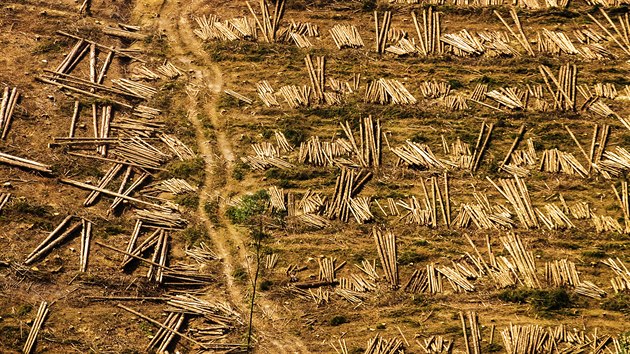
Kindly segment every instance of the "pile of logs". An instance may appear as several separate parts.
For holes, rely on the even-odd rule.
[[[422,16],[422,23],[419,22],[415,12],[412,12],[412,16],[414,24],[419,41],[418,50],[425,56],[440,54],[443,52],[443,48],[441,40],[441,28],[440,13],[435,11],[431,5],[428,9],[423,9]]]
[[[435,80],[431,81],[425,81],[420,84],[420,91],[424,98],[438,98],[447,96],[451,92],[451,87],[449,83],[443,82],[438,82]]]
[[[406,144],[399,147],[392,148],[391,151],[399,158],[397,165],[402,162],[410,166],[415,166],[430,170],[435,169],[442,170],[446,169],[445,163],[437,158],[433,153],[428,145],[424,144],[415,143],[409,140],[406,140]]]
[[[247,104],[252,104],[253,102],[253,100],[241,94],[229,89],[227,89],[223,91],[226,94],[237,99],[238,100],[243,102]]]
[[[274,94],[274,90],[271,86],[268,81],[264,80],[256,84],[257,90],[258,95],[261,100],[267,107],[278,106],[279,104]]]
[[[596,232],[600,233],[605,232],[616,232],[622,234],[624,230],[617,220],[611,216],[593,214],[592,212],[591,216],[591,220],[595,228]]]
[[[554,287],[562,287],[566,286],[575,287],[581,283],[576,267],[574,262],[568,261],[567,259],[557,260],[551,262],[545,262],[545,278],[548,285]]]
[[[293,85],[287,85],[281,87],[278,92],[284,99],[290,108],[296,109],[300,107],[306,107],[310,106],[311,102],[310,98],[312,91],[311,87],[305,85],[300,87]]]
[[[353,150],[359,161],[359,164],[363,167],[379,167],[381,163],[381,148],[382,132],[380,124],[380,119],[373,120],[371,115],[360,120],[359,129],[359,139],[358,143],[353,134],[348,121],[345,122],[345,125],[340,123],[343,130],[351,145]]]
[[[353,146],[345,139],[337,139],[331,142],[325,141],[321,141],[318,136],[312,136],[307,141],[300,144],[298,159],[298,163],[307,163],[316,166],[354,166],[355,163],[343,157],[348,157],[353,150]]]
[[[539,65],[539,71],[543,77],[546,87],[554,99],[554,109],[565,111],[574,111],[576,108],[576,86],[578,73],[576,65],[568,64],[561,66],[557,77],[553,74],[549,68],[543,65]],[[549,82],[550,79],[556,88],[556,90],[554,90]]]
[[[351,214],[358,211],[352,211],[356,206],[351,203],[351,202],[364,185],[371,177],[373,173],[362,171],[357,172],[354,170],[342,168],[339,176],[336,178],[335,191],[329,203],[326,208],[325,215],[330,219],[339,219],[342,221],[347,222]]]
[[[516,33],[501,16],[495,9],[493,12],[499,19],[508,30],[510,33],[519,43],[525,50],[529,56],[536,56],[524,32],[517,14],[516,10],[513,8],[510,9],[510,14],[515,24],[517,32]]]
[[[458,313],[461,321],[465,344],[467,353],[474,354],[481,354],[481,332],[479,326],[479,319],[477,313],[473,311],[467,312],[467,316],[462,312]],[[466,322],[466,317],[468,317],[469,329],[467,329]]]
[[[616,294],[622,292],[626,292],[630,290],[630,271],[619,258],[614,259],[609,258],[601,262],[613,269],[616,276],[611,278],[611,282],[613,289]]]
[[[370,81],[367,86],[364,98],[364,101],[368,103],[389,104],[416,104],[417,102],[416,98],[406,89],[400,81],[393,79],[386,79],[382,78],[375,81]]]
[[[293,164],[281,158],[279,150],[276,146],[268,143],[262,143],[260,144],[252,144],[255,155],[251,155],[241,158],[245,163],[249,164],[252,169],[259,170],[265,170],[269,168],[274,167],[282,169],[293,168]]]
[[[315,64],[313,62],[312,58],[309,53],[305,58],[305,62],[311,85],[312,91],[318,103],[324,102],[325,87],[326,77],[325,73],[326,63],[324,56],[316,57]]]
[[[285,198],[284,190],[279,188],[275,186],[268,187],[268,192],[270,200],[272,210],[277,211],[286,211]]]
[[[285,8],[285,0],[275,1],[274,11],[270,14],[268,2],[267,0],[260,0],[261,19],[260,20],[247,0],[246,3],[258,26],[262,33],[263,37],[267,43],[272,43],[277,41],[277,34],[279,26],[284,14]]]
[[[533,252],[526,250],[519,236],[510,233],[505,237],[500,237],[501,241],[505,249],[509,252],[516,276],[521,280],[526,287],[537,289],[542,287],[538,278],[536,270],[535,258]]]
[[[586,14],[592,21],[596,23],[601,30],[605,32],[609,39],[611,39],[623,50],[626,55],[630,55],[630,39],[628,35],[628,30],[630,27],[630,21],[628,16],[619,15],[618,18],[621,27],[621,31],[601,7],[598,9],[613,29],[617,36],[613,35],[610,30],[601,23],[593,16],[589,13]]]
[[[452,353],[454,341],[450,340],[445,340],[442,336],[438,336],[432,335],[428,339],[424,339],[422,343],[418,340],[415,342],[423,349],[425,353],[430,354],[443,354]]]
[[[555,149],[544,150],[541,158],[539,170],[541,171],[553,173],[565,173],[571,175],[577,175],[583,178],[588,177],[589,173],[571,153],[568,153]]]
[[[488,177],[486,178],[512,206],[522,226],[523,226],[527,229],[539,227],[538,219],[534,210],[531,204],[531,201],[527,187],[524,181],[516,175],[513,179],[500,179],[499,181],[500,187],[496,184]]]
[[[15,87],[11,90],[7,87],[5,87],[2,98],[0,109],[0,140],[4,140],[8,133],[11,123],[12,118],[16,103],[20,96],[17,90],[17,87]]]
[[[397,257],[396,237],[391,230],[386,230],[384,231],[374,225],[372,232],[374,238],[381,263],[387,280],[392,288],[394,289],[398,288],[399,284]]]
[[[402,340],[397,338],[393,338],[389,340],[383,338],[379,335],[376,336],[368,340],[367,347],[364,353],[367,354],[396,354],[402,352],[404,346]]]
[[[152,194],[164,192],[170,193],[174,195],[184,194],[191,192],[196,192],[199,188],[191,186],[188,182],[183,179],[177,178],[170,178],[172,179],[163,180],[148,186],[144,190],[143,188],[143,193],[148,194]]]
[[[235,18],[221,22],[217,16],[211,14],[208,16],[204,15],[193,18],[200,28],[194,29],[193,32],[204,41],[211,40],[215,40],[232,41],[242,39],[256,39],[256,25],[254,21],[247,17]]]
[[[623,232],[627,234],[630,233],[630,197],[628,187],[628,182],[624,180],[621,183],[621,192],[618,191],[613,183],[611,186],[623,212],[624,216],[625,228]]]
[[[364,43],[357,29],[354,25],[349,25],[337,24],[329,30],[334,42],[338,49],[349,48],[359,48],[364,46]]]
[[[376,52],[382,55],[385,51],[387,39],[390,29],[392,16],[391,11],[385,11],[379,26],[378,13],[377,11],[374,11],[374,19],[376,32],[375,41]]]
[[[537,208],[535,210],[538,217],[542,224],[546,226],[550,230],[559,230],[563,229],[574,228],[575,226],[570,220],[567,216],[559,207],[554,204],[546,204],[544,207],[544,212]]]

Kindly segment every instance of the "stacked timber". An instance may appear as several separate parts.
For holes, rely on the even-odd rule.
[[[615,218],[605,215],[598,215],[591,213],[591,221],[595,228],[596,232],[600,233],[605,232],[612,232],[623,233],[624,229]]]
[[[485,52],[485,48],[478,38],[472,35],[465,29],[455,33],[444,34],[440,39],[444,43],[451,46],[451,49],[454,55],[459,56],[476,56],[481,55]]]
[[[195,159],[197,156],[193,151],[193,150],[186,145],[179,139],[175,136],[164,133],[159,135],[160,142],[161,140],[168,148],[177,156],[179,160],[184,161]]]
[[[386,45],[388,35],[390,31],[391,21],[392,16],[391,11],[385,11],[379,26],[378,13],[377,11],[374,11],[374,19],[376,32],[375,41],[376,52],[382,55],[385,51]]]
[[[389,104],[416,104],[417,102],[416,98],[408,91],[400,81],[393,79],[386,79],[382,78],[375,81],[370,81],[367,86],[364,98],[364,101],[368,103]]]
[[[556,77],[547,66],[541,65],[539,67],[539,71],[543,77],[546,86],[551,95],[554,97],[554,109],[565,111],[574,111],[576,107],[576,87],[578,72],[576,65],[567,64],[560,67],[558,76]],[[555,91],[549,82],[550,79],[556,88]]]
[[[391,148],[392,152],[399,158],[397,165],[403,162],[411,167],[416,166],[425,169],[432,170],[436,169],[443,170],[447,168],[444,162],[438,159],[433,153],[428,145],[424,144],[415,143],[409,140],[406,140],[406,144],[399,147]]]
[[[131,78],[133,80],[142,80],[153,81],[161,79],[160,75],[159,75],[148,68],[144,65],[140,66],[137,66],[132,69],[132,73]]]
[[[265,42],[270,43],[276,42],[278,40],[277,35],[280,23],[284,15],[285,9],[285,0],[275,1],[274,11],[271,14],[269,10],[269,2],[266,0],[261,0],[260,3],[261,18],[260,20],[247,0],[246,3],[258,26],[262,33]]]
[[[286,211],[285,199],[285,195],[284,190],[279,188],[275,186],[268,187],[268,192],[270,199],[272,210],[279,211]]]
[[[386,278],[390,284],[391,287],[395,289],[399,287],[397,256],[396,237],[391,230],[386,230],[384,231],[374,225],[372,232],[376,245],[379,256]]]
[[[259,170],[265,170],[269,168],[274,167],[282,169],[292,168],[295,166],[281,157],[279,149],[275,146],[269,143],[264,142],[259,144],[251,144],[256,155],[250,155],[243,158],[243,162],[249,164],[252,169]]]
[[[200,28],[192,30],[194,34],[204,41],[212,40],[231,41],[242,39],[256,39],[256,24],[253,19],[246,17],[235,18],[223,21],[222,21],[215,15],[211,14],[207,16],[205,15],[193,18]]]
[[[165,192],[175,195],[183,194],[191,192],[195,192],[199,189],[190,185],[186,180],[177,178],[171,178],[154,183],[150,185],[143,189],[143,193],[148,194],[153,194]]]
[[[591,211],[588,203],[586,202],[576,202],[576,203],[568,207],[570,213],[572,217],[578,220],[586,219],[590,219],[591,215]]]
[[[349,48],[356,48],[363,47],[364,43],[357,29],[354,25],[349,25],[337,24],[329,30],[334,42],[338,49]]]
[[[186,228],[187,222],[182,216],[179,212],[167,211],[162,211],[142,209],[134,210],[137,220],[142,221],[143,225],[166,228],[172,228],[181,229]]]
[[[425,56],[434,55],[443,53],[443,47],[441,39],[441,18],[439,12],[435,12],[433,7],[429,6],[427,9],[423,9],[422,16],[422,22],[420,23],[414,11],[412,12],[412,16],[419,43],[417,47],[421,54]]]
[[[603,290],[593,283],[589,281],[583,281],[575,287],[575,292],[580,295],[596,299],[601,299],[606,297],[607,293]]]
[[[399,39],[395,44],[388,46],[385,50],[386,52],[401,56],[409,55],[417,52],[417,47],[414,40],[410,40],[406,38]]]
[[[601,262],[608,266],[612,269],[616,276],[611,278],[611,282],[613,289],[616,294],[622,292],[630,290],[630,272],[623,262],[618,258],[615,259],[609,258]]]
[[[317,166],[359,166],[345,157],[349,157],[353,149],[352,145],[345,139],[337,139],[331,142],[325,141],[321,141],[318,136],[312,136],[307,141],[300,144],[298,159],[298,163],[305,163]]]
[[[425,181],[421,178],[421,184],[424,194],[422,206],[415,196],[410,197],[408,202],[401,200],[393,207],[399,206],[408,212],[400,217],[400,220],[405,220],[406,223],[414,223],[420,225],[429,226],[434,228],[438,227],[440,221],[438,215],[441,215],[441,219],[444,226],[450,227],[451,223],[451,205],[449,192],[448,177],[446,173],[444,175],[444,190],[442,191],[438,181],[437,177],[431,177],[430,182],[430,188],[427,189]],[[393,208],[390,205],[390,210]]]
[[[351,201],[365,184],[371,177],[373,173],[362,171],[357,172],[354,170],[342,168],[339,176],[336,178],[335,191],[329,203],[326,208],[325,215],[330,219],[339,219],[347,223],[353,208]]]
[[[253,102],[253,100],[241,94],[229,89],[225,89],[227,90],[224,90],[224,93],[234,98],[247,104],[252,104]]]
[[[516,11],[513,7],[510,10],[510,14],[515,24],[516,28],[516,32],[512,29],[496,10],[492,11],[499,19],[508,30],[510,33],[519,43],[525,50],[529,56],[536,56],[524,32]]]
[[[441,336],[431,335],[428,339],[424,339],[422,343],[418,340],[415,342],[423,349],[425,353],[430,354],[445,354],[452,353],[454,341],[445,339]]]
[[[505,349],[508,354],[516,354],[526,352],[523,348],[543,348],[543,346],[548,339],[548,333],[546,329],[538,325],[514,325],[510,323],[509,327],[505,328],[501,332]],[[527,343],[526,347],[524,343]]]
[[[536,268],[534,253],[526,250],[519,236],[510,233],[505,237],[500,237],[501,241],[504,247],[509,253],[512,259],[516,275],[523,283],[527,287],[536,289],[541,287],[541,284],[538,278]]]
[[[445,97],[443,102],[446,107],[453,111],[464,110],[468,109],[469,107],[466,102],[466,98],[464,96],[460,95],[449,95]]]
[[[566,286],[575,287],[581,283],[576,267],[574,262],[568,261],[567,259],[557,260],[551,262],[545,262],[545,277],[547,284],[552,287],[562,287]]]
[[[628,30],[630,27],[630,21],[628,16],[619,15],[618,19],[621,29],[621,31],[619,28],[606,13],[603,8],[600,7],[599,10],[602,15],[607,21],[615,32],[616,36],[612,34],[610,30],[597,20],[594,16],[589,13],[586,14],[592,21],[596,23],[599,28],[604,31],[608,38],[613,40],[624,52],[626,55],[630,55],[630,38],[628,35]]]
[[[174,65],[170,62],[166,61],[164,63],[156,69],[159,73],[165,76],[170,79],[175,79],[178,77],[183,75],[183,73]]]
[[[619,176],[626,171],[630,169],[630,152],[625,149],[621,147],[617,146],[613,151],[605,151],[602,155],[603,159],[600,160],[594,163],[594,167],[599,169],[599,172],[604,173],[610,176]]]
[[[625,227],[624,231],[626,234],[630,233],[630,197],[628,189],[628,182],[624,180],[625,181],[621,181],[621,191],[618,191],[614,184],[611,185],[612,188],[617,200],[618,201],[623,212],[624,217]]]
[[[481,354],[481,331],[479,327],[479,321],[478,314],[473,311],[467,312],[467,316],[462,312],[458,313],[461,321],[463,334],[464,334],[464,340],[467,353],[474,354]],[[469,329],[467,329],[466,322],[466,318],[468,316]]]
[[[538,219],[531,204],[531,201],[527,187],[524,181],[515,175],[514,179],[500,179],[499,181],[500,187],[496,184],[488,177],[486,178],[512,206],[521,224],[527,229],[539,227]]]
[[[373,120],[371,115],[360,120],[359,129],[359,142],[355,137],[347,120],[344,124],[340,123],[342,128],[352,147],[358,159],[361,166],[366,168],[370,167],[374,167],[378,168],[381,164],[381,142],[383,137],[380,123],[380,119]]]
[[[291,109],[296,109],[302,107],[309,107],[311,102],[310,98],[312,90],[311,87],[305,85],[300,87],[293,85],[287,85],[280,88],[278,92],[284,99]]]
[[[393,338],[389,340],[384,338],[377,334],[376,336],[368,340],[367,347],[364,354],[394,354],[401,353],[404,347],[403,342],[397,338]]]
[[[541,171],[553,173],[563,173],[571,175],[577,175],[584,178],[588,177],[589,173],[575,157],[570,153],[568,153],[555,149],[544,150],[541,158],[539,170]]]
[[[546,204],[544,207],[544,212],[539,209],[540,208],[535,208],[536,213],[541,223],[545,226],[550,230],[560,230],[564,229],[575,228],[575,226],[568,217],[559,207],[554,204]]]
[[[306,66],[308,72],[311,85],[311,89],[314,96],[317,102],[320,103],[324,102],[325,88],[326,76],[325,72],[326,64],[325,57],[323,56],[315,58],[315,65],[313,62],[312,58],[309,53],[305,58],[305,62]]]
[[[11,125],[12,118],[15,107],[20,95],[17,90],[17,87],[15,87],[11,90],[7,87],[5,87],[2,98],[0,109],[0,140],[4,140],[8,134],[9,129]]]
[[[445,97],[450,93],[451,89],[451,85],[445,82],[438,82],[435,80],[431,81],[425,81],[420,84],[420,90],[423,97],[429,99]]]
[[[486,95],[497,102],[501,105],[513,110],[519,109],[523,110],[527,108],[529,96],[528,91],[524,90],[520,90],[515,87],[505,87],[498,90],[494,90],[487,93]]]
[[[258,95],[262,102],[268,107],[279,106],[279,103],[278,103],[274,93],[275,93],[274,89],[271,86],[268,81],[264,80],[256,84],[257,90]]]

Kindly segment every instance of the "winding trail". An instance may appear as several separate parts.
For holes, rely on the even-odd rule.
[[[234,281],[233,272],[237,265],[248,270],[250,257],[248,253],[249,235],[244,235],[234,228],[226,218],[222,206],[218,214],[223,227],[217,228],[207,215],[204,206],[211,198],[228,197],[224,186],[234,182],[229,172],[235,159],[230,142],[226,137],[225,126],[216,110],[216,96],[222,91],[223,83],[222,74],[218,66],[211,62],[200,41],[194,34],[191,24],[191,14],[208,3],[198,0],[189,0],[185,6],[184,1],[168,0],[144,0],[137,2],[135,14],[157,30],[167,36],[172,52],[170,61],[176,61],[179,66],[185,66],[191,77],[189,87],[199,91],[196,95],[189,92],[188,119],[195,126],[198,149],[205,161],[205,179],[199,194],[199,207],[198,212],[222,262],[227,294],[230,300],[244,315],[249,312],[248,295],[251,290],[247,286]],[[268,353],[310,353],[301,339],[275,326],[274,323],[282,320],[272,309],[278,305],[261,296],[257,296],[254,320],[255,337],[258,343],[258,351]],[[213,141],[206,136],[203,123],[199,118],[200,111],[209,119],[214,128]],[[265,309],[266,320],[261,319],[261,309]],[[223,185],[219,178],[227,181]],[[153,14],[149,19],[147,14]]]

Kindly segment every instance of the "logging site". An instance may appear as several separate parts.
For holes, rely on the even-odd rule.
[[[320,353],[343,354],[455,353],[464,354],[630,354],[630,0],[4,0],[0,2],[0,226],[0,353]]]

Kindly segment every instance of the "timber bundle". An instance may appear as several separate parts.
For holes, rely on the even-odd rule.
[[[388,104],[416,104],[417,100],[404,86],[400,81],[393,79],[386,79],[382,78],[375,81],[368,82],[364,98],[364,101],[369,103]]]
[[[256,39],[257,34],[255,21],[247,17],[236,18],[228,20],[222,21],[215,15],[203,16],[194,18],[199,27],[193,31],[198,37],[205,41],[208,40],[218,40],[231,41],[245,39]]]

